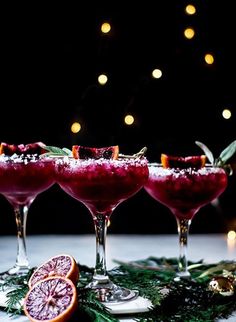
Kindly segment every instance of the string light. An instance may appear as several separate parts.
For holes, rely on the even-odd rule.
[[[236,243],[236,232],[234,230],[230,230],[227,234],[227,243],[228,249],[229,251],[233,251],[235,249]]]
[[[227,238],[230,240],[236,240],[236,232],[232,230],[230,230],[227,235]]]
[[[188,27],[184,30],[183,34],[186,39],[191,39],[195,36],[196,32],[194,28],[190,27]],[[110,32],[112,27],[110,23],[106,21],[104,21],[100,26],[101,32],[105,34]],[[195,5],[194,5],[190,3],[189,4],[185,6],[185,13],[189,15],[194,15],[197,11]],[[158,68],[156,68],[152,70],[151,75],[154,79],[160,79],[163,75],[162,70]],[[98,76],[97,80],[100,85],[104,85],[108,82],[108,78],[106,74],[102,74]],[[205,62],[209,65],[213,64],[214,62],[214,56],[210,53],[206,53],[204,57]],[[124,118],[124,123],[127,125],[132,125],[135,121],[134,117],[131,115],[126,115]],[[225,109],[222,111],[222,115],[224,119],[229,119],[231,116],[231,112],[229,109]],[[79,129],[77,128],[78,126],[76,122],[75,124],[77,125],[72,125],[71,130],[74,133],[80,132],[81,127],[79,123]]]
[[[107,83],[108,79],[108,77],[104,74],[102,74],[98,76],[98,81],[100,85],[105,85]]]
[[[230,119],[232,115],[230,110],[229,109],[225,109],[222,111],[222,115],[224,119]]]
[[[124,121],[126,125],[132,125],[134,122],[134,117],[131,115],[129,114],[125,116]]]
[[[191,27],[189,27],[184,30],[184,34],[185,38],[190,39],[192,39],[195,35],[195,30]],[[196,12],[196,7],[192,4],[187,4],[185,8],[185,13],[189,15],[194,15]],[[206,64],[211,65],[214,63],[214,57],[212,54],[208,53],[206,55],[205,53],[204,59],[206,63]],[[224,118],[230,118],[231,116],[231,115],[228,110],[223,112],[222,114]]]
[[[105,33],[106,34],[110,32],[111,28],[111,27],[110,23],[106,22],[105,22],[101,25],[101,29],[102,33]]]
[[[194,29],[189,27],[188,29],[187,27],[184,31],[184,36],[188,39],[192,39],[194,37],[195,33]]]
[[[81,129],[81,124],[78,122],[74,122],[71,126],[71,132],[75,134],[76,133],[78,133]]]
[[[159,69],[154,69],[152,72],[152,77],[156,79],[158,79],[162,77],[162,71]]]
[[[185,7],[185,11],[188,15],[192,15],[196,13],[196,9],[194,5],[190,4]]]
[[[214,63],[214,59],[213,55],[208,53],[209,54],[206,54],[204,58],[206,63],[209,64],[209,65]]]

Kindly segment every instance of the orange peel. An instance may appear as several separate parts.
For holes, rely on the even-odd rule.
[[[161,163],[164,169],[165,168],[186,168],[190,167],[199,169],[200,168],[204,167],[206,163],[206,159],[207,159],[206,155],[192,156],[182,157],[169,155],[165,154],[161,154]]]
[[[105,147],[96,148],[94,147],[89,147],[77,145],[73,145],[72,148],[72,154],[73,158],[78,159],[90,159],[88,158],[97,159],[101,158],[110,159],[118,159],[119,155],[119,146],[117,145]]]

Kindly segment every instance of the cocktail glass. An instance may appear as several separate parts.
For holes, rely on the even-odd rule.
[[[3,154],[0,157],[0,193],[7,199],[14,209],[17,231],[17,253],[15,265],[11,268],[4,272],[0,273],[0,281],[2,281],[9,276],[16,276],[27,273],[30,267],[26,249],[26,224],[28,211],[30,206],[40,192],[41,193],[50,187],[55,183],[54,174],[54,161],[50,158],[44,158],[40,159],[38,155],[29,155],[31,154],[23,155],[14,154],[11,156],[7,156]]]
[[[116,160],[103,158],[86,160],[69,158],[59,159],[56,163],[57,175],[56,179],[60,187],[68,194],[85,205],[92,216],[94,224],[96,236],[96,262],[92,281],[87,286],[95,291],[100,301],[108,303],[117,303],[122,302],[136,298],[138,294],[137,291],[118,286],[111,281],[108,275],[106,265],[106,245],[107,227],[110,217],[114,210],[118,205],[138,192],[144,185],[148,177],[148,168],[147,161],[144,157],[142,158],[120,159]]]
[[[226,171],[222,168],[211,165],[206,165],[203,167],[198,169],[191,167],[182,169],[178,168],[163,168],[162,164],[153,163],[149,163],[149,178],[144,187],[148,194],[163,205],[167,206],[175,217],[176,218],[179,238],[179,243],[180,251],[178,261],[178,270],[176,280],[183,278],[191,278],[189,270],[188,272],[187,251],[187,245],[190,225],[193,218],[200,208],[217,198],[226,189],[228,181]]]

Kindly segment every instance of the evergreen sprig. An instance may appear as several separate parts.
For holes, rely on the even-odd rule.
[[[213,264],[207,264],[202,261],[194,262],[189,262],[189,269],[191,273],[192,279],[179,282],[175,282],[173,277],[177,268],[177,258],[164,258],[148,257],[148,258],[126,263],[118,261],[115,261],[118,266],[108,272],[111,280],[120,285],[129,288],[138,290],[140,295],[150,300],[152,304],[148,312],[138,313],[131,317],[138,322],[156,322],[161,321],[176,322],[180,321],[197,322],[215,321],[220,318],[228,318],[236,309],[236,288],[233,295],[229,296],[224,296],[219,293],[212,292],[209,288],[209,283],[214,276],[220,276],[226,271],[236,278],[236,262],[232,261],[223,261]],[[112,314],[103,303],[98,300],[95,293],[84,286],[91,281],[93,273],[93,268],[78,264],[80,272],[80,278],[77,286],[79,307],[72,321],[80,320],[84,322],[118,322],[118,317]],[[13,290],[8,293],[8,300],[6,304],[6,311],[10,314],[14,313],[16,314],[23,313],[21,309],[15,310],[17,304],[21,303],[28,289],[27,282],[30,275],[22,276],[17,280],[18,286]],[[10,278],[1,287],[13,287],[16,283],[16,279]]]
[[[28,289],[29,288],[25,285],[21,285],[16,288],[12,290],[7,293],[6,310],[6,312],[10,315],[17,315],[22,313],[22,301],[27,293]]]
[[[118,321],[115,316],[111,314],[111,313],[97,298],[95,293],[90,290],[84,289],[80,289],[78,293],[79,293],[79,297],[78,298],[80,305],[79,314],[83,315],[84,320],[88,321],[87,320],[95,322],[118,322]]]
[[[14,275],[10,275],[6,276],[4,282],[0,284],[0,291],[7,291],[6,298],[7,298],[6,303],[6,309],[5,307],[6,312],[10,315],[17,315],[22,313],[22,302],[29,288],[28,285],[28,281],[35,268],[31,268],[28,273],[19,275],[18,276]]]

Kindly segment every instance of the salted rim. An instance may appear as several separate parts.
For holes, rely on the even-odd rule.
[[[65,157],[56,159],[55,162],[58,165],[69,164],[72,166],[83,165],[81,166],[98,165],[108,165],[123,166],[127,164],[128,165],[148,165],[148,161],[147,161],[146,157],[140,158],[136,158],[108,159],[103,158],[95,159],[92,158],[88,159],[73,159],[66,156]]]
[[[168,174],[181,175],[191,174],[198,175],[202,175],[206,174],[207,175],[216,173],[223,172],[226,174],[225,170],[223,168],[215,166],[211,164],[205,164],[205,166],[201,168],[187,167],[189,168],[173,168],[175,167],[169,168],[164,168],[162,164],[160,163],[150,163],[148,164],[149,172],[150,174],[152,170],[153,169],[157,168],[161,170],[157,172],[152,172],[152,175],[155,175],[160,176],[164,174]]]
[[[153,162],[148,162],[148,166],[157,167],[161,167],[165,169],[164,167],[163,166],[161,163]],[[209,168],[221,168],[221,167],[213,165],[213,164],[208,163],[204,165],[204,166],[200,168],[198,169]],[[168,169],[180,169],[182,168],[175,167],[171,167],[169,168],[165,168]],[[193,168],[194,170],[194,167],[187,167],[189,168]]]
[[[14,153],[16,154],[14,154],[10,156],[4,154],[0,155],[0,162],[8,164],[7,163],[9,162],[14,164],[15,163],[22,163],[26,164],[28,163],[45,162],[52,161],[52,159],[48,157],[44,158],[40,158],[40,155],[38,154],[25,154],[27,155],[21,154],[21,155]]]

